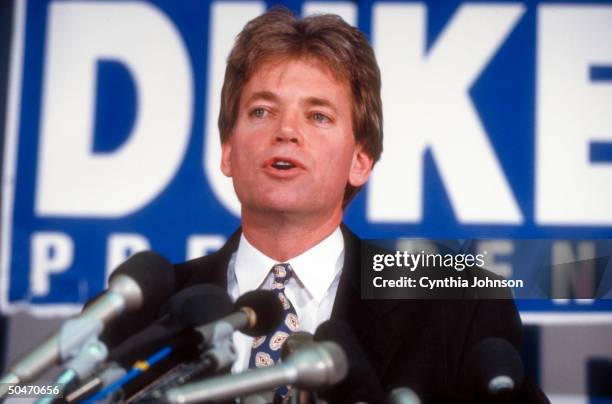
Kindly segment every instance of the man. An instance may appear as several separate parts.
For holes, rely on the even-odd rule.
[[[232,181],[241,205],[242,226],[218,253],[176,265],[179,289],[200,283],[213,283],[224,286],[234,298],[250,290],[280,288],[297,316],[300,330],[314,332],[318,325],[329,318],[346,321],[361,344],[372,372],[385,393],[398,386],[407,386],[415,390],[424,402],[443,400],[457,402],[463,399],[460,374],[467,351],[484,337],[497,336],[519,345],[521,325],[512,300],[483,303],[475,300],[458,302],[361,300],[359,283],[359,240],[342,223],[344,207],[366,182],[382,150],[382,106],[380,96],[380,74],[373,52],[364,35],[335,16],[326,15],[297,19],[286,10],[274,9],[248,23],[240,34],[228,59],[219,118],[222,147],[221,169]],[[275,361],[255,348],[263,340],[237,336],[235,340],[239,358],[233,371],[243,370],[249,366],[268,366]],[[360,399],[381,400],[367,392],[361,398],[344,394],[335,395],[332,401],[348,401]],[[291,273],[279,283],[278,267]]]

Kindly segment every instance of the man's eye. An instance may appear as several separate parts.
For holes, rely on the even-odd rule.
[[[266,116],[267,112],[264,108],[254,108],[250,113],[250,115],[256,118],[263,118]]]
[[[312,119],[317,122],[320,123],[328,123],[332,120],[330,118],[323,114],[318,112],[316,112],[312,114]]]

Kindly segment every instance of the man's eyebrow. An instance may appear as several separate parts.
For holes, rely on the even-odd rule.
[[[258,91],[254,93],[247,99],[246,103],[248,104],[256,100],[274,101],[278,101],[279,97],[275,94],[273,92],[267,91]]]
[[[316,97],[308,97],[301,102],[309,106],[318,106],[325,107],[329,108],[335,112],[337,109],[335,105],[330,101],[328,99]]]

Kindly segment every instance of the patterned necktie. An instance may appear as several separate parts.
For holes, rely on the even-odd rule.
[[[272,289],[277,295],[281,302],[284,310],[283,320],[280,324],[271,334],[255,338],[253,342],[249,363],[249,368],[258,368],[271,366],[280,361],[281,348],[285,340],[294,332],[298,330],[299,324],[296,312],[292,304],[286,297],[284,293],[286,285],[293,273],[291,266],[287,263],[273,265],[272,271],[274,278]],[[287,386],[283,386],[276,390],[276,396],[286,396],[288,392]]]

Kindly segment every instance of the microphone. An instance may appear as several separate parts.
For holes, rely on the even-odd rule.
[[[296,331],[289,336],[284,342],[281,348],[281,360],[285,360],[292,354],[296,351],[303,347],[314,343],[314,337],[311,333],[303,331]]]
[[[89,380],[73,396],[73,402],[113,383],[115,391],[145,372],[142,366],[135,368],[131,365],[136,362],[140,364],[148,363],[147,369],[152,364],[145,361],[139,360],[156,350],[159,355],[159,348],[164,344],[169,345],[162,348],[167,351],[158,361],[164,360],[171,354],[180,353],[196,343],[189,333],[193,333],[192,328],[215,320],[231,312],[233,305],[229,296],[223,289],[217,286],[208,284],[201,284],[184,289],[173,295],[162,311],[167,313],[161,317],[165,324],[158,322],[129,338],[113,350],[110,356],[110,360],[119,363],[123,372],[113,372],[114,378],[107,377],[104,369],[102,374]],[[145,382],[150,382],[144,374],[138,380],[145,379]]]
[[[422,404],[418,396],[414,391],[409,388],[405,387],[398,387],[391,391],[388,398],[387,403],[390,404]]]
[[[118,390],[137,376],[140,378],[134,381],[137,385],[135,389],[133,385],[126,385],[127,390],[144,389],[137,393],[138,397],[157,393],[154,391],[173,385],[178,382],[183,383],[196,375],[220,369],[230,365],[235,359],[235,352],[230,338],[234,331],[240,331],[254,335],[266,334],[275,329],[282,318],[282,304],[273,292],[260,290],[247,293],[240,297],[233,306],[235,312],[228,315],[232,310],[231,300],[225,291],[217,286],[202,284],[184,290],[173,297],[168,308],[170,322],[174,324],[169,331],[163,331],[164,327],[159,324],[152,328],[152,338],[141,334],[121,348],[123,353],[134,359],[132,352],[135,343],[140,347],[158,349],[164,341],[169,343],[164,349],[168,348],[177,353],[187,350],[188,355],[174,357],[168,373],[148,372],[154,376],[162,376],[149,385],[152,380],[140,372],[130,372],[125,377],[97,394],[97,398],[103,397],[114,391]],[[181,366],[182,361],[192,361],[198,358],[199,364]],[[139,353],[144,351],[139,347]]]
[[[234,305],[226,290],[219,286],[212,284],[198,284],[182,290],[173,296],[170,301],[168,309],[171,321],[184,328],[191,328],[200,326],[219,319],[229,314],[233,311]]]
[[[298,331],[293,333],[286,339],[281,348],[281,361],[285,361],[289,356],[298,350],[311,345],[315,344],[314,337],[311,333],[303,331]],[[304,404],[317,403],[319,400],[316,392],[297,388],[293,388],[291,391],[291,396],[288,404]]]
[[[337,383],[346,376],[348,364],[346,355],[341,347],[333,342],[324,342],[303,347],[292,354],[282,363],[268,367],[248,370],[240,374],[217,377],[171,389],[166,392],[165,397],[167,402],[180,404],[193,402],[222,400],[263,391],[283,385],[291,384],[299,388],[312,389]]]
[[[462,372],[463,384],[472,398],[490,402],[498,400],[502,401],[507,399],[513,395],[519,390],[523,380],[523,365],[519,353],[511,343],[501,338],[491,337],[482,340],[469,350],[465,360]]]
[[[120,265],[110,278],[108,290],[100,295],[77,316],[66,321],[59,332],[54,334],[15,363],[0,381],[0,398],[7,393],[9,385],[32,381],[39,376],[49,367],[55,363],[69,359],[79,352],[83,344],[92,337],[99,335],[105,326],[124,312],[134,312],[138,310],[145,316],[155,316],[160,305],[172,294],[174,286],[174,274],[172,265],[163,257],[153,252],[142,252],[134,255]]]
[[[284,342],[281,347],[281,353],[280,355],[281,361],[285,361],[289,356],[298,350],[316,343],[313,340],[314,337],[311,333],[303,331],[296,331],[289,336]],[[291,391],[291,396],[289,404],[300,403],[314,403],[318,402],[315,392],[293,388]],[[257,404],[270,402],[271,398],[256,394],[243,397],[241,397],[241,402],[248,404]],[[273,395],[273,391],[262,394]]]
[[[236,355],[231,337],[234,332],[239,331],[250,336],[256,336],[268,334],[274,330],[282,320],[283,316],[282,304],[274,292],[266,290],[256,290],[247,293],[238,298],[234,305],[234,313],[225,316],[216,321],[195,328],[195,347],[198,352],[204,352],[203,357],[211,361],[212,370],[219,370],[229,366],[234,362]],[[189,313],[182,313],[183,319],[188,322]]]
[[[319,397],[331,403],[351,404],[357,402],[380,403],[384,395],[383,390],[378,377],[369,362],[366,355],[359,342],[350,328],[343,320],[329,320],[322,323],[317,329],[314,337],[315,341],[333,341],[343,348],[348,358],[348,375],[342,382],[320,392]]]
[[[192,339],[193,329],[224,317],[233,311],[233,304],[230,297],[224,289],[218,286],[210,284],[198,284],[182,290],[172,296],[162,311],[164,315],[158,321],[138,333],[133,335],[117,346],[111,353],[109,359],[116,361],[124,367],[129,367],[136,361],[159,349],[164,345],[171,345],[175,351],[198,343]]]
[[[239,331],[253,337],[267,334],[274,330],[282,320],[283,314],[282,304],[274,292],[267,290],[254,290],[246,293],[238,298],[234,305],[235,312],[212,323],[195,328],[202,338],[201,345],[208,346],[217,341],[230,338],[234,331]]]

